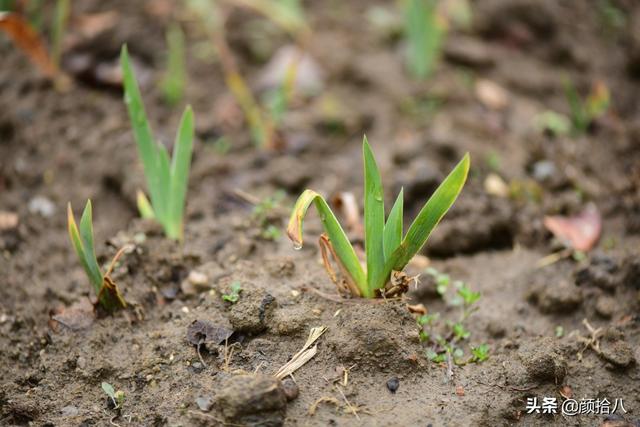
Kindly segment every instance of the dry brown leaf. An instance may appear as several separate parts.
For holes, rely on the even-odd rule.
[[[547,229],[568,246],[579,251],[589,251],[593,247],[600,237],[602,225],[601,216],[596,206],[591,202],[580,214],[572,217],[558,216],[545,216],[544,220],[544,224]]]
[[[411,313],[416,314],[423,315],[427,314],[427,310],[424,304],[420,303],[412,305],[408,304],[407,308]]]
[[[93,323],[95,319],[95,311],[92,304],[88,300],[83,299],[68,307],[59,308],[53,311],[50,316],[49,325],[53,332],[58,333],[66,328],[72,331],[77,331],[89,328]]]
[[[52,61],[40,37],[30,24],[18,14],[9,12],[0,12],[0,30],[6,33],[14,42],[18,47],[24,51],[32,62],[39,68],[42,73],[48,77],[53,77],[57,74],[58,70]]]

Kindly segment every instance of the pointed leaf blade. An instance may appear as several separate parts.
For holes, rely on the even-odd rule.
[[[183,219],[186,195],[188,187],[188,182],[192,153],[194,127],[193,112],[189,105],[185,110],[181,119],[174,147],[171,166],[170,211],[170,219],[171,223],[176,229],[180,239],[182,237]]]
[[[370,294],[375,288],[375,284],[379,282],[384,268],[384,254],[383,243],[384,221],[384,197],[380,174],[372,152],[367,140],[365,136],[363,143],[364,175],[364,214],[365,236],[365,246],[367,269],[367,281]]]
[[[384,240],[384,250],[385,262],[390,256],[396,250],[401,243],[403,234],[403,190],[402,188],[390,212],[386,223],[384,229],[383,242]]]

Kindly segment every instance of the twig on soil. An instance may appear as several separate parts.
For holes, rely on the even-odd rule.
[[[339,400],[333,397],[329,396],[325,396],[318,399],[309,407],[308,414],[311,416],[313,416],[317,410],[318,406],[322,403],[331,403],[338,407],[342,406],[341,405]]]
[[[289,362],[288,362],[279,369],[274,376],[279,379],[282,379],[290,375],[310,360],[317,352],[317,345],[309,348],[313,343],[317,341],[320,337],[328,328],[324,326],[312,328],[308,338],[302,349],[293,356]]]
[[[570,248],[566,248],[559,251],[548,255],[540,259],[536,263],[536,269],[540,269],[553,264],[563,259],[570,257],[574,250]]]
[[[336,385],[337,386],[335,386],[341,395],[350,411],[351,411],[356,418],[356,419],[360,420],[360,418],[357,413],[357,411],[351,404],[348,400],[340,387]]]
[[[585,327],[586,327],[590,334],[590,338],[580,336],[576,339],[584,344],[584,348],[577,353],[577,357],[579,361],[582,361],[584,351],[590,348],[598,354],[601,354],[600,345],[600,336],[602,332],[602,328],[595,328],[590,324],[586,318],[582,322]]]

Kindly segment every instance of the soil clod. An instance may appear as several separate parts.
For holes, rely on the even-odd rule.
[[[283,425],[286,408],[287,397],[280,381],[273,377],[261,374],[241,375],[231,377],[222,386],[216,398],[216,404],[227,422],[256,427],[279,426]]]

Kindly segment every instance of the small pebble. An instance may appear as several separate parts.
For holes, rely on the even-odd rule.
[[[37,196],[29,201],[28,208],[30,213],[34,214],[38,214],[42,216],[47,218],[52,216],[55,214],[56,208],[53,202],[49,199],[45,197],[41,196]]]
[[[69,405],[71,406],[66,406],[61,409],[61,412],[62,416],[67,417],[73,417],[78,415],[79,411],[77,407],[73,406]]]
[[[390,392],[395,394],[395,393],[399,387],[399,383],[400,383],[399,379],[396,377],[392,377],[394,378],[389,379],[386,384],[388,389]]]
[[[299,393],[299,389],[297,385],[292,379],[288,378],[287,378],[281,382],[287,401],[291,401],[298,397]]]
[[[83,357],[81,356],[77,358],[76,365],[78,369],[84,370],[86,367],[86,359]]]
[[[197,374],[202,372],[204,369],[204,365],[200,362],[193,362],[191,366],[192,371]]]
[[[213,406],[213,400],[211,397],[207,396],[200,396],[196,399],[196,403],[199,409],[205,412],[209,412]]]

